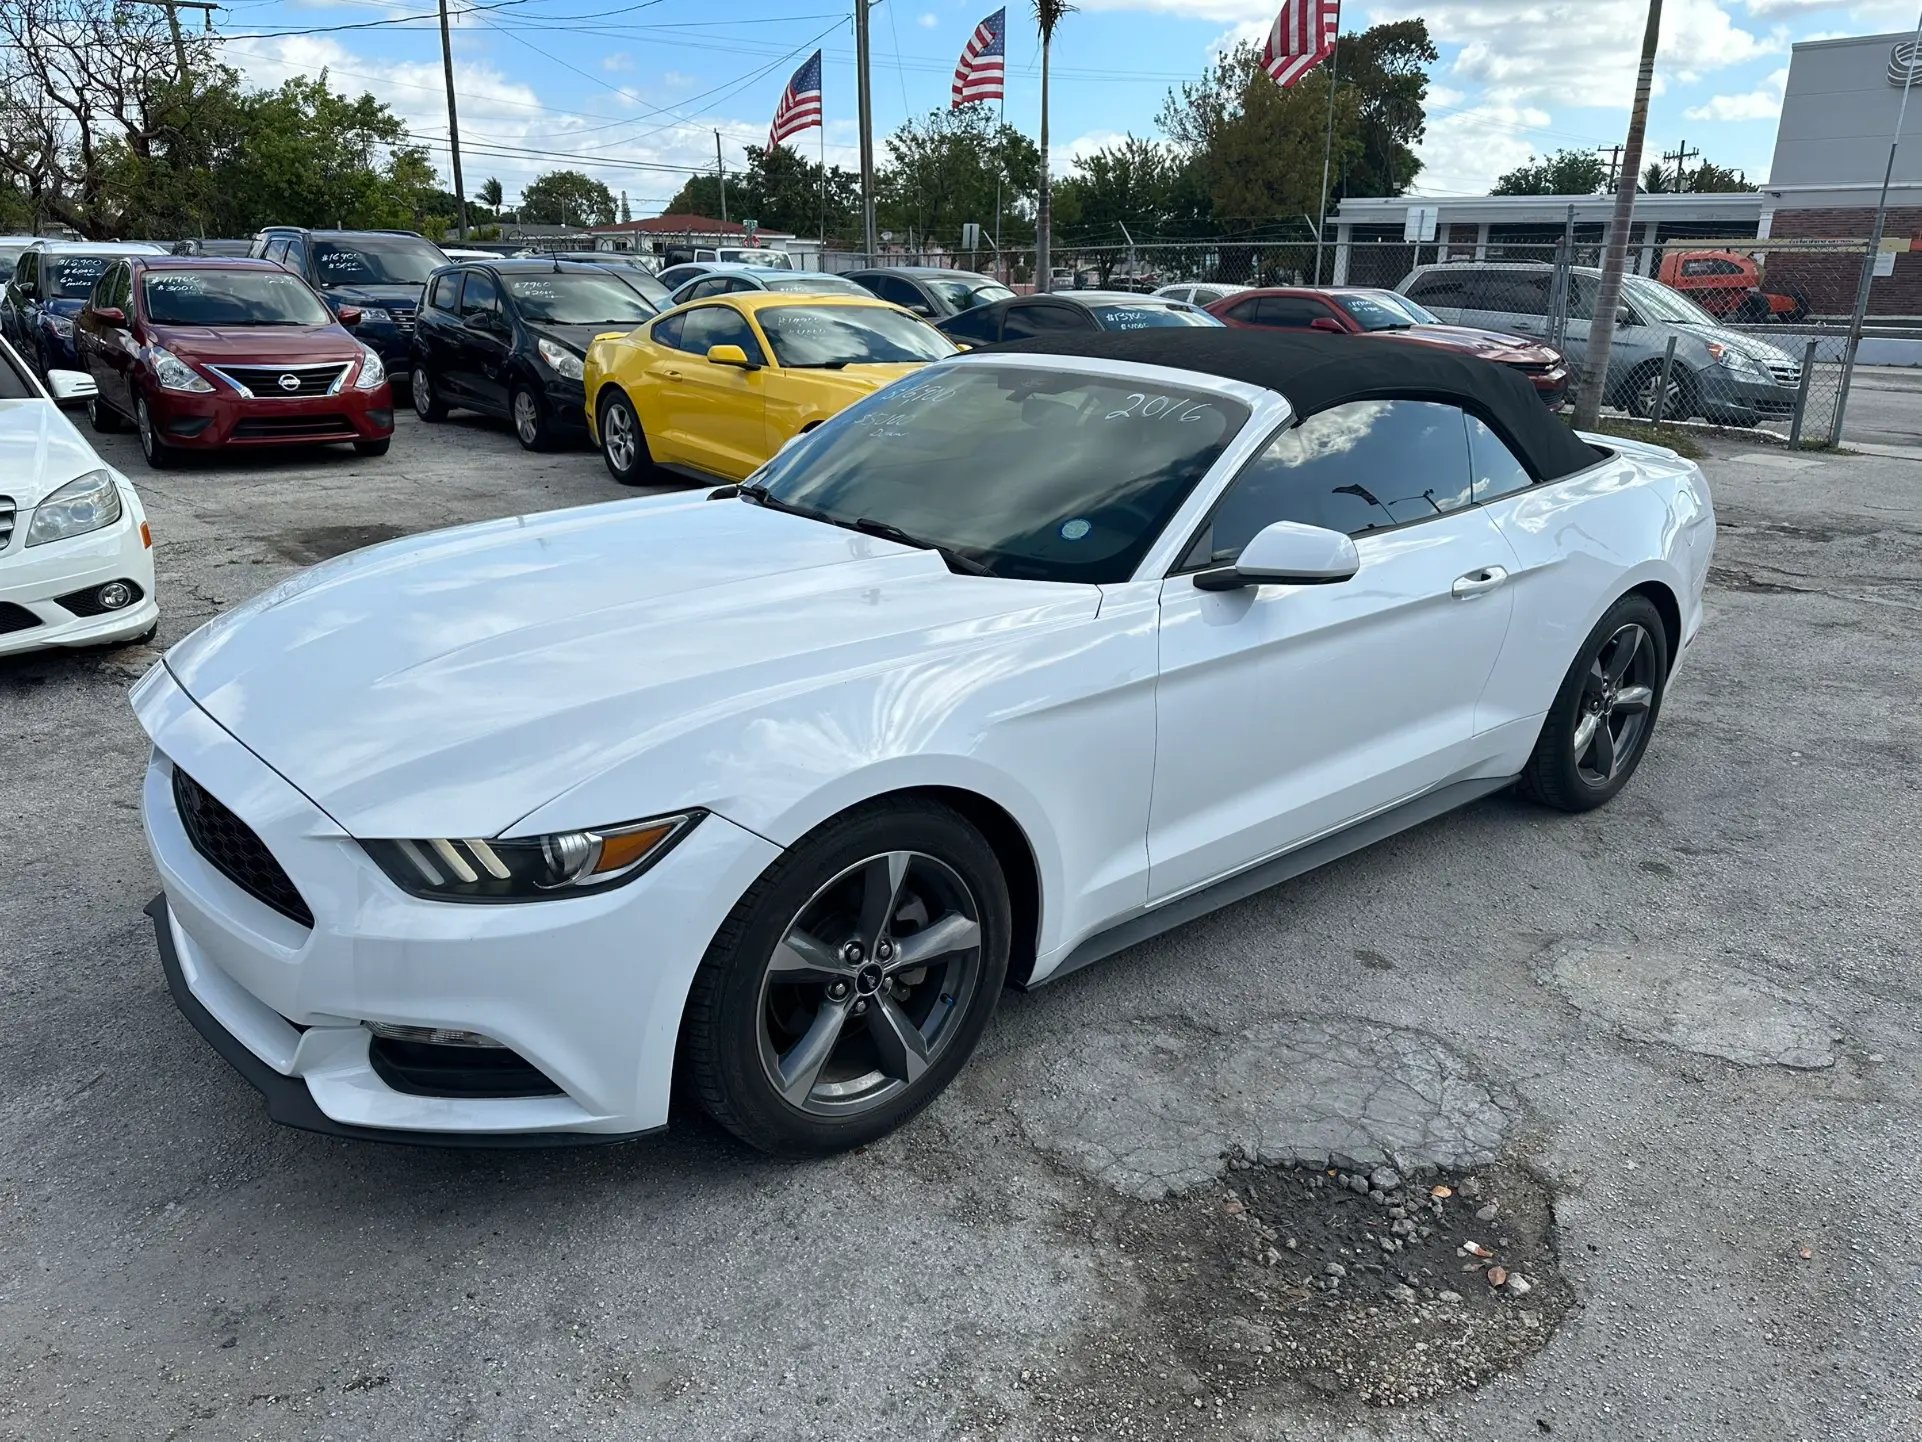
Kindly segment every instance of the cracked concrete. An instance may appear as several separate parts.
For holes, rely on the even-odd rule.
[[[1624,942],[1613,946],[1552,945],[1536,959],[1536,978],[1562,995],[1574,1006],[1633,1040],[1663,1045],[1748,1066],[1776,1065],[1800,1070],[1833,1067],[1843,1034],[1829,1018],[1787,992],[1737,968],[1677,949]]]
[[[1237,1034],[1213,1035],[1153,1023],[1087,1032],[1009,1103],[1029,1139],[1089,1176],[1127,1195],[1148,1200],[1190,1189],[1219,1175],[1231,1148],[1266,1164],[1332,1165],[1364,1170],[1385,1162],[1406,1173],[1437,1167],[1471,1167],[1495,1160],[1509,1126],[1509,1110],[1469,1070],[1464,1058],[1419,1032],[1341,1016],[1281,1020]]]

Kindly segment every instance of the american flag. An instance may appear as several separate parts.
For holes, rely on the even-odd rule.
[[[1339,0],[1284,0],[1284,4],[1267,38],[1263,54],[1264,69],[1282,88],[1290,87],[1332,54],[1335,48],[1339,24]]]
[[[970,102],[1004,99],[1005,33],[1005,7],[984,19],[976,28],[962,53],[954,75],[952,107],[957,108]]]
[[[822,124],[822,52],[818,50],[793,75],[780,101],[772,123],[768,149],[772,149],[786,138]]]

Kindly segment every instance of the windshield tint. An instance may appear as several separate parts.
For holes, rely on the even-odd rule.
[[[424,284],[431,272],[447,262],[438,248],[421,239],[397,237],[357,237],[353,239],[315,239],[312,244],[314,263],[322,285]]]
[[[1675,291],[1641,277],[1623,276],[1623,295],[1646,318],[1690,325],[1717,326],[1719,322],[1696,304]]]
[[[102,254],[53,258],[50,264],[42,265],[43,274],[50,268],[53,274],[48,298],[81,299],[87,298],[113,258]]]
[[[956,280],[924,278],[924,284],[954,311],[959,312],[1012,297],[1015,292],[996,282],[968,282]]]
[[[1009,577],[1088,583],[1126,581],[1173,514],[1249,416],[1241,403],[1201,391],[1070,373],[1051,368],[966,363],[942,366],[889,387],[844,412],[774,458],[757,477],[774,499],[850,526],[858,519],[882,523]]]
[[[184,270],[147,272],[143,278],[143,295],[148,321],[162,325],[225,326],[306,326],[331,324],[333,317],[304,281],[290,274],[254,271]]]
[[[501,278],[506,292],[517,304],[524,319],[530,322],[566,325],[637,324],[655,314],[655,309],[632,288],[612,275],[564,273],[506,274]]]
[[[761,309],[756,317],[781,366],[793,368],[838,368],[845,365],[914,363],[939,359],[956,353],[956,348],[944,335],[917,319],[880,307],[779,305]]]
[[[1220,326],[1222,322],[1205,312],[1177,305],[1117,304],[1096,304],[1089,307],[1104,330],[1123,331],[1162,327],[1197,326]]]

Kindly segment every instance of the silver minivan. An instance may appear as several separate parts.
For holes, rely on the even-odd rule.
[[[1611,351],[1605,401],[1643,417],[1655,415],[1663,357],[1671,335],[1677,342],[1663,416],[1672,419],[1703,418],[1717,424],[1747,427],[1793,413],[1800,381],[1801,362],[1770,342],[1731,330],[1678,292],[1640,276],[1625,275]],[[1555,295],[1555,267],[1543,261],[1444,262],[1415,269],[1397,289],[1448,323],[1546,339]],[[1567,322],[1561,347],[1575,371],[1583,361],[1601,273],[1592,267],[1569,267]]]

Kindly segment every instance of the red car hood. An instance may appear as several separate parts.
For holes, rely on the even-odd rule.
[[[151,342],[186,360],[215,364],[254,363],[273,365],[348,361],[360,355],[359,343],[342,327],[336,324],[309,326],[251,326],[217,327],[156,325],[149,323],[146,329]]]
[[[1488,360],[1503,363],[1541,363],[1559,360],[1560,354],[1549,346],[1523,337],[1474,328],[1436,324],[1416,326],[1389,333],[1401,339],[1471,353]]]

